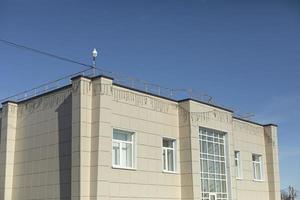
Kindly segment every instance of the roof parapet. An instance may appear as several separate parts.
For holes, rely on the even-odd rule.
[[[220,109],[233,113],[234,113],[234,111],[224,107],[216,105],[202,101],[196,99],[190,98],[186,98],[178,101],[179,102],[188,101],[192,101],[206,105],[214,107]]]

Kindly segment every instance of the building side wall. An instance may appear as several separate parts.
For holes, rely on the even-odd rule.
[[[13,193],[12,200],[29,199],[69,199],[70,195],[71,165],[71,131],[72,109],[71,88],[66,89],[25,102],[18,105],[18,119],[15,144],[14,175],[13,178]]]
[[[236,186],[232,189],[236,190],[236,199],[250,200],[255,199],[274,200],[269,198],[269,187],[268,183],[269,179],[267,171],[267,157],[265,149],[266,147],[266,142],[264,134],[264,128],[258,125],[252,124],[238,120],[233,120],[233,130],[234,138],[233,142],[234,150],[232,151],[240,151],[241,155],[242,171],[242,179],[236,179],[235,170],[234,172],[234,176],[232,176],[232,180],[236,182]],[[263,181],[255,181],[254,176],[252,158],[252,154],[258,154],[262,156],[263,172]],[[234,169],[234,164],[232,168]]]
[[[108,198],[112,200],[122,199],[126,200],[133,199],[181,199],[180,158],[180,144],[178,124],[178,112],[176,103],[140,93],[131,91],[121,87],[109,85],[105,86],[103,82],[103,87],[111,87],[108,91],[110,93],[105,93],[106,89],[102,88],[102,93],[100,95],[100,105],[102,113],[100,116],[100,125],[105,126],[100,131],[100,137],[104,140],[99,142],[101,164],[98,170],[98,184],[108,189],[108,192],[98,187],[98,190],[103,191],[101,200]],[[131,170],[125,169],[116,169],[112,168],[112,139],[113,129],[119,129],[135,133],[136,153],[136,164],[135,169]],[[162,137],[172,138],[176,139],[177,145],[177,165],[176,173],[167,173],[163,172],[162,159]],[[104,125],[109,121],[110,126]]]

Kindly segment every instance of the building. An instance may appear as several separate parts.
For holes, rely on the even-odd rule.
[[[117,84],[110,77],[98,76],[93,78],[78,76],[73,78],[70,85],[18,102],[7,101],[3,103],[0,118],[1,123],[0,182],[0,200],[42,200],[46,199],[79,200],[148,200],[152,199],[165,200],[280,200],[280,190],[277,133],[277,126],[273,124],[263,125],[235,117],[231,110],[192,99],[174,100]]]

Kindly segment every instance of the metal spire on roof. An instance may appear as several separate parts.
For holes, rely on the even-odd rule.
[[[98,54],[97,50],[96,49],[95,47],[92,52],[93,62],[92,66],[93,70],[93,74],[95,77],[96,73],[96,58]]]

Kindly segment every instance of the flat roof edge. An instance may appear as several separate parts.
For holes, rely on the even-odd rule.
[[[278,127],[278,125],[273,123],[268,123],[270,124],[264,124],[264,126],[273,126]]]
[[[52,93],[53,93],[66,89],[70,87],[73,87],[71,86],[73,85],[69,84],[67,85],[66,85],[62,87],[52,90],[48,92],[44,93],[31,97],[27,99],[16,102],[17,104],[22,103],[33,100],[37,98],[39,98],[43,96],[48,95]]]
[[[248,120],[234,116],[233,115],[233,119],[235,119],[249,123],[255,124],[261,126],[265,127],[266,126],[274,126],[278,127],[278,125],[273,123],[265,124],[263,124],[249,120]]]
[[[202,101],[191,98],[188,98],[180,100],[177,102],[190,101],[188,100],[203,104],[214,107],[220,109],[233,113],[234,113],[234,111],[224,107],[216,105]]]
[[[249,120],[234,116],[233,115],[233,119],[239,120],[245,122],[253,124],[260,126],[265,126],[263,124]]]
[[[76,75],[78,76],[71,77],[70,80],[72,80],[72,81],[76,79],[83,78],[90,79],[90,77],[83,75]]]
[[[161,98],[167,100],[179,103],[181,102],[190,100],[193,101],[210,106],[227,111],[232,113],[235,112],[231,110],[223,107],[208,103],[198,100],[190,98],[189,98],[178,100],[173,99],[159,95],[148,92],[127,86],[121,84],[115,83],[113,83],[113,85],[127,89],[131,90],[145,94],[157,97],[157,98]]]
[[[3,105],[10,103],[17,104],[18,102],[11,100],[7,100],[3,102],[0,103]]]
[[[216,108],[232,113],[234,113],[234,111],[225,107],[216,105],[210,103],[195,99],[191,98],[187,98],[179,100],[174,99],[160,95],[145,91],[128,86],[113,82],[112,85],[144,94],[174,102],[174,103],[178,103],[186,101],[194,101],[194,102],[202,104]],[[50,91],[45,93],[40,94],[36,96],[30,97],[30,98],[18,101],[9,100],[2,102],[0,102],[3,106],[4,105],[8,103],[12,103],[17,104],[22,103],[33,100],[37,98],[39,98],[45,95],[48,95],[52,93],[58,92],[58,91],[66,89],[72,86],[72,84],[69,84],[64,86]],[[232,118],[238,120],[249,123],[264,127],[267,126],[273,126],[278,127],[278,125],[273,123],[263,124],[249,120],[234,116],[232,116]],[[102,77],[105,78],[113,80],[115,79],[109,76],[101,75],[93,77],[89,77],[81,75],[77,75],[79,76],[72,77],[71,80],[73,80],[79,78],[86,78],[92,80],[97,79]]]
[[[84,78],[88,79],[93,80],[100,78],[105,78],[109,79],[114,80],[114,78],[109,76],[103,75],[99,75],[91,77],[89,76],[82,75],[78,75],[71,78],[71,80],[74,80],[80,78]]]
[[[91,80],[92,80],[100,78],[105,78],[109,79],[114,80],[114,78],[106,75],[100,75],[92,77],[91,76]]]
[[[113,83],[113,85],[124,88],[130,90],[131,90],[142,93],[148,95],[154,96],[155,97],[160,98],[174,102],[178,103],[178,101],[177,100],[166,97],[159,95],[148,92],[142,90],[136,89],[131,87],[116,83]]]

